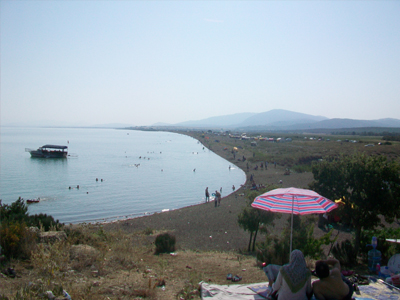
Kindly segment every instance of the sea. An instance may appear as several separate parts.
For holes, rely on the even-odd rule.
[[[20,198],[27,199],[40,198],[40,203],[28,204],[28,214],[45,213],[66,224],[79,223],[109,222],[159,213],[205,202],[205,188],[208,187],[211,194],[222,189],[222,198],[233,192],[233,186],[238,187],[245,182],[246,176],[243,170],[212,152],[199,141],[191,137],[178,133],[121,129],[79,128],[40,128],[0,127],[0,198],[3,204],[10,204]],[[69,146],[67,159],[32,158],[26,148],[35,149],[46,144]]]

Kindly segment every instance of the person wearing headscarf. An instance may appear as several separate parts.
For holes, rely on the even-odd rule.
[[[291,254],[289,263],[281,267],[275,281],[272,285],[272,295],[276,296],[278,300],[306,300],[311,298],[312,294],[311,277],[311,273],[307,268],[303,253],[299,250],[293,250]]]

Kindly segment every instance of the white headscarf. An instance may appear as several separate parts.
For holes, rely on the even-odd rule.
[[[310,271],[307,268],[303,253],[299,250],[293,250],[291,254],[290,260],[289,264],[283,266],[280,270],[282,275],[289,287],[293,294],[297,292],[306,284],[306,282],[311,275]]]

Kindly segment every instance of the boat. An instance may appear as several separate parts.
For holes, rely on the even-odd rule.
[[[50,145],[48,144],[41,147],[40,147],[36,150],[26,148],[25,151],[30,153],[31,157],[40,158],[66,158],[68,154],[68,147],[66,146],[54,145]]]
[[[38,199],[27,199],[26,202],[27,204],[38,203],[40,202],[40,198],[36,198]]]

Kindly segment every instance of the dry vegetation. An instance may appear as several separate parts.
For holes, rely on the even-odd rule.
[[[29,260],[19,261],[15,260],[6,266],[15,268],[17,278],[11,278],[4,276],[0,277],[1,295],[10,299],[40,299],[49,289],[61,300],[62,290],[66,290],[73,299],[199,299],[198,282],[203,281],[221,284],[229,283],[226,279],[228,272],[242,277],[242,283],[265,282],[266,277],[252,254],[245,253],[250,235],[237,226],[237,215],[247,203],[243,196],[246,187],[242,187],[222,200],[221,207],[216,209],[213,204],[202,204],[164,213],[108,224],[83,224],[66,227],[67,239],[50,244],[31,244],[32,254]],[[276,184],[282,179],[282,187],[294,186],[304,188],[313,180],[311,172],[293,172],[288,176],[283,175],[287,167],[291,169],[304,165],[299,170],[307,171],[307,165],[313,160],[341,153],[352,153],[356,151],[364,151],[370,154],[385,155],[393,159],[399,159],[400,144],[378,146],[379,139],[362,137],[362,143],[336,142],[339,138],[344,141],[348,137],[330,137],[331,142],[306,139],[302,136],[289,136],[294,140],[289,143],[269,143],[265,141],[259,141],[256,147],[250,146],[250,141],[235,140],[227,136],[207,134],[203,138],[200,132],[185,132],[222,157],[234,163],[246,172],[249,178],[252,173],[257,183],[269,185]],[[154,239],[159,233],[169,232],[177,237],[177,250],[172,254],[155,255]],[[276,168],[270,163],[268,170],[262,169],[254,170],[254,166],[264,161],[277,162]],[[278,235],[286,225],[286,216],[276,223],[273,231]],[[340,232],[339,240],[351,237],[350,232]],[[232,152],[233,147],[240,147],[234,159]],[[315,236],[325,233],[315,226]],[[260,234],[257,241],[262,241],[266,238]],[[246,162],[239,160],[244,156],[248,158]],[[375,147],[364,147],[374,142]]]
[[[69,235],[67,241],[58,241],[52,244],[39,244],[30,260],[10,262],[15,269],[18,278],[4,277],[0,279],[2,289],[1,294],[12,299],[37,299],[50,289],[56,296],[60,296],[63,289],[69,293],[72,299],[137,299],[141,298],[156,299],[189,299],[193,296],[199,296],[198,284],[201,280],[222,284],[227,282],[226,277],[228,273],[237,274],[243,277],[243,281],[248,283],[266,280],[265,276],[260,268],[256,266],[254,257],[232,252],[179,250],[171,254],[154,255],[154,237],[161,232],[156,231],[149,235],[149,231],[129,234],[119,231],[105,232],[102,225],[81,225],[66,228]],[[74,245],[78,242],[83,244]]]

